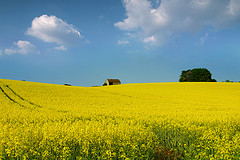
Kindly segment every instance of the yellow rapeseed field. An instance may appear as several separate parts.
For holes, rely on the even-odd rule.
[[[240,83],[160,83],[138,84],[128,84],[112,86],[98,87],[78,87],[19,81],[0,79],[0,159],[113,159],[231,159],[240,159]]]

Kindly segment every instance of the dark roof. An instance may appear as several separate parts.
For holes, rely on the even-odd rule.
[[[118,79],[106,79],[110,82],[116,82],[120,83],[122,82]]]

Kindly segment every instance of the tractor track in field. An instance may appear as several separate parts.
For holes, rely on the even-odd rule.
[[[11,101],[14,103],[15,103],[24,108],[32,109],[37,107],[38,108],[42,108],[42,106],[36,104],[30,101],[25,99],[18,94],[11,88],[7,85],[1,85],[0,87],[0,91]],[[22,103],[26,102],[25,103],[25,104]],[[18,99],[20,100],[15,100]],[[11,94],[13,95],[10,95]],[[21,101],[23,102],[20,102]]]
[[[24,108],[28,108],[27,107],[19,103],[13,99],[5,92],[1,86],[0,85],[0,89],[3,94],[11,101],[14,103],[15,103]]]
[[[4,86],[6,87],[15,95],[24,101],[28,102],[28,103],[37,107],[42,108],[42,106],[36,104],[30,101],[25,99],[18,94],[12,89],[7,85]]]

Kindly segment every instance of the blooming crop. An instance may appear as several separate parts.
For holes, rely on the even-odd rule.
[[[14,158],[15,159],[156,159],[160,159],[164,157],[183,159],[240,159],[240,154],[240,83],[162,83],[140,84],[130,84],[100,87],[78,87],[8,80],[1,79],[0,85],[0,159]]]

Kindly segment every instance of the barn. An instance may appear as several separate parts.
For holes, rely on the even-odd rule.
[[[104,86],[114,85],[118,85],[122,83],[121,82],[119,79],[107,79],[103,85]]]

